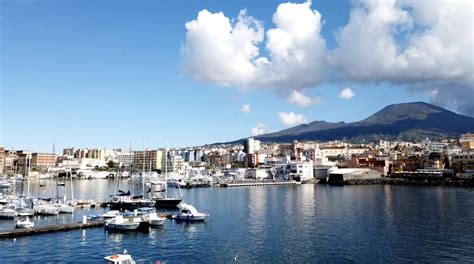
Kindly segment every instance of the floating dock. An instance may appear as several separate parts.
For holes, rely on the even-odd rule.
[[[222,187],[241,187],[258,186],[262,186],[281,185],[285,185],[300,184],[299,182],[293,181],[282,181],[266,182],[262,182],[257,181],[253,182],[243,182],[229,183],[221,184]]]
[[[63,231],[67,231],[77,229],[82,229],[95,227],[99,227],[103,225],[102,221],[90,221],[84,224],[82,223],[77,223],[61,224],[36,227],[28,229],[26,228],[3,231],[0,231],[0,239],[13,238],[41,234],[56,232]]]

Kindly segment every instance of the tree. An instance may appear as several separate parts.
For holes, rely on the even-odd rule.
[[[114,168],[115,166],[115,162],[111,160],[107,162],[108,169],[109,168]]]

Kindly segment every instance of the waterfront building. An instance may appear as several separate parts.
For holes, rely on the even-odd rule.
[[[5,150],[3,146],[0,146],[0,174],[4,172],[5,161],[5,157],[6,155]]]
[[[338,182],[352,180],[364,180],[377,179],[381,178],[381,173],[377,171],[365,168],[344,168],[340,169],[330,169],[329,172],[328,183],[334,182]]]
[[[34,167],[52,167],[56,165],[57,156],[55,154],[49,153],[36,153],[36,152],[31,154],[31,166]]]
[[[268,170],[270,170],[267,168],[250,168],[246,170],[245,174],[245,178],[252,179],[260,180],[269,178]]]
[[[133,161],[132,165],[134,169],[139,171],[144,170],[162,170],[164,169],[165,155],[165,150],[163,149],[158,149],[156,150],[134,151],[133,154]]]
[[[29,177],[32,166],[31,167],[32,156],[33,152],[24,150],[20,150],[16,152],[16,153],[18,157],[17,166],[17,173],[20,173]]]
[[[17,166],[18,160],[18,156],[16,151],[12,150],[7,150],[9,151],[5,151],[4,164],[3,172],[9,175],[11,175],[17,173],[18,173]]]
[[[466,152],[464,153],[458,154],[452,156],[452,161],[454,170],[458,173],[467,173],[474,174],[474,152]]]
[[[133,152],[129,152],[123,151],[118,153],[117,154],[117,160],[119,164],[120,167],[124,167],[127,168],[131,166],[133,162],[133,156],[134,158]]]

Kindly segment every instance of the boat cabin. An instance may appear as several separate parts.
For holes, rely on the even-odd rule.
[[[116,254],[114,255],[113,255],[105,257],[104,258],[107,262],[107,264],[135,264],[136,262],[132,259],[131,255],[127,254]]]

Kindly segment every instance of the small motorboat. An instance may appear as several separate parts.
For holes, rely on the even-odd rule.
[[[188,204],[182,203],[179,205],[180,211],[175,217],[176,220],[187,221],[205,221],[205,220],[209,215],[207,214],[198,212],[196,208],[193,206]]]
[[[125,249],[123,253],[124,254],[116,254],[104,257],[108,264],[134,264],[136,263],[132,258],[130,254],[129,255]]]
[[[120,215],[120,211],[116,210],[110,210],[112,211],[108,211],[107,213],[102,214],[102,217],[105,219],[113,218],[117,216],[118,215]]]
[[[121,215],[117,215],[112,219],[104,222],[104,226],[106,229],[119,231],[124,230],[136,230],[140,227],[140,222],[138,221],[133,221],[133,219],[129,219],[125,218]]]
[[[19,218],[16,222],[16,228],[32,228],[34,227],[34,223],[29,220],[29,217],[25,217],[23,218]]]
[[[158,213],[154,212],[148,215],[149,221],[149,225],[152,226],[163,226],[166,220],[166,218],[158,215],[156,214]]]
[[[17,208],[16,211],[18,216],[33,216],[37,213],[36,212],[34,209],[26,208]]]
[[[16,217],[17,216],[17,212],[14,209],[10,208],[0,208],[0,218],[7,219],[11,219]]]

